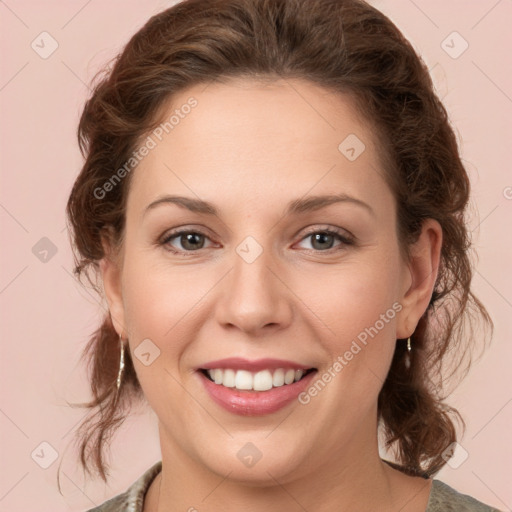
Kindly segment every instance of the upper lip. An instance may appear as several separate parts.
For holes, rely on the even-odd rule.
[[[235,357],[233,358],[228,358],[212,361],[200,366],[198,369],[223,369],[244,370],[256,372],[267,369],[272,370],[280,368],[287,369],[300,369],[305,370],[313,368],[294,361],[278,359],[268,358],[253,360],[249,360],[242,358]]]

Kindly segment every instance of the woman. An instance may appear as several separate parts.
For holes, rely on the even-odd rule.
[[[462,337],[462,324],[471,308],[492,326],[485,308],[472,293],[468,235],[464,214],[469,196],[469,181],[459,155],[456,140],[424,64],[394,25],[378,11],[360,0],[187,0],[153,17],[131,40],[88,100],[79,125],[79,143],[86,159],[68,202],[79,274],[90,269],[100,274],[109,311],[86,349],[91,362],[92,414],[81,427],[81,463],[106,479],[105,443],[127,414],[131,399],[144,397],[158,416],[162,459],[125,492],[94,511],[233,510],[373,510],[386,511],[495,510],[432,478],[454,452],[457,412],[444,404],[439,371],[448,351],[461,358],[470,340]],[[381,458],[379,448],[390,448],[396,462]],[[379,431],[386,445],[379,447]]]

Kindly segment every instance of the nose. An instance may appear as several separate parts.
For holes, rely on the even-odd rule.
[[[234,251],[232,260],[233,265],[231,270],[223,281],[216,307],[216,313],[217,321],[225,328],[236,328],[246,333],[257,336],[285,328],[291,324],[293,314],[292,301],[293,295],[283,278],[282,273],[272,269],[272,256],[264,250],[260,256],[250,263]]]

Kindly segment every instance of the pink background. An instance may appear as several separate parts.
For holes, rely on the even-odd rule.
[[[0,293],[2,344],[1,366],[3,387],[0,402],[1,462],[0,511],[82,511],[122,491],[160,456],[154,415],[142,407],[126,423],[114,441],[112,478],[108,487],[97,481],[85,481],[76,461],[70,441],[83,412],[66,404],[88,399],[85,372],[78,359],[82,348],[99,320],[102,307],[96,297],[76,283],[71,274],[73,263],[65,226],[64,209],[68,194],[82,161],[74,137],[81,107],[89,92],[87,85],[99,67],[120,50],[130,36],[152,15],[173,4],[158,0],[56,1],[0,1],[1,73],[0,77],[1,173],[0,215],[2,234]],[[512,75],[510,69],[512,3],[507,0],[414,0],[380,0],[372,3],[393,19],[427,62],[461,140],[463,157],[473,184],[473,236],[479,256],[473,289],[492,315],[496,326],[493,343],[449,401],[460,409],[468,429],[460,444],[469,456],[457,469],[447,466],[435,477],[504,511],[512,508],[512,451],[510,436],[512,419],[511,352],[512,280],[508,266],[512,260],[511,226],[512,200],[512,175],[509,164],[512,110]],[[47,51],[52,43],[40,33],[46,31],[58,42],[58,49],[45,60],[30,47],[33,40]],[[43,262],[33,252],[33,246],[48,248],[47,236],[57,251]],[[50,443],[58,459],[45,470],[39,465],[51,462],[52,450],[41,442]],[[55,478],[60,463],[63,495],[58,492]],[[464,48],[464,39],[470,46],[457,58],[450,57]]]

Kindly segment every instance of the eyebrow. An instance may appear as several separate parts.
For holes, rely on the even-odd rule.
[[[285,215],[306,213],[320,209],[335,203],[349,203],[358,205],[366,209],[371,215],[375,216],[375,213],[371,206],[357,198],[356,198],[343,193],[337,194],[310,196],[306,198],[301,198],[291,201],[287,206]],[[218,216],[218,209],[211,203],[198,199],[182,196],[165,195],[150,203],[145,209],[144,214],[162,204],[174,204],[190,211],[197,213]]]

